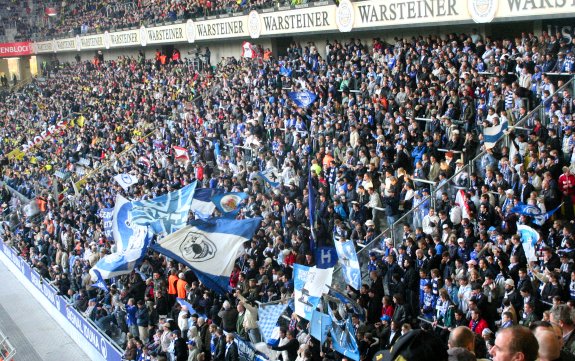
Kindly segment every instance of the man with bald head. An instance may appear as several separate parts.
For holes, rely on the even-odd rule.
[[[541,328],[535,330],[534,334],[539,344],[538,361],[548,361],[563,360],[560,358],[561,354],[561,342],[553,331]]]
[[[476,341],[483,342],[482,340],[476,340],[475,335],[471,329],[465,326],[459,326],[452,330],[449,336],[448,343],[448,352],[450,360],[460,360],[475,359],[476,353]],[[478,358],[478,361],[484,360],[486,359]],[[474,358],[468,358],[471,354]]]
[[[539,345],[537,340],[530,330],[526,327],[522,326],[512,326],[514,327],[505,328],[498,332],[494,346],[491,348],[490,353],[493,361],[534,361],[538,358]]]

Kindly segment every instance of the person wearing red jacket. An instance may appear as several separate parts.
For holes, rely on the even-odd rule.
[[[562,169],[563,173],[558,180],[558,184],[559,188],[563,195],[564,204],[564,216],[568,219],[573,219],[574,214],[573,205],[575,202],[575,175],[571,174],[569,167],[564,166]]]
[[[482,318],[481,317],[481,312],[478,310],[472,310],[471,313],[471,319],[469,324],[469,328],[476,334],[480,336],[481,336],[484,329],[488,328],[488,324],[486,320]]]

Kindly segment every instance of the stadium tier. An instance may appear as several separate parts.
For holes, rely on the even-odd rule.
[[[238,2],[210,3],[185,1],[83,2],[57,9],[48,38],[0,44],[0,121],[0,155],[3,183],[0,192],[2,223],[0,257],[44,297],[47,311],[65,316],[65,326],[95,360],[330,360],[569,360],[575,358],[574,313],[575,292],[574,247],[575,157],[573,4],[563,1],[535,3],[527,1],[346,1],[291,4]]]

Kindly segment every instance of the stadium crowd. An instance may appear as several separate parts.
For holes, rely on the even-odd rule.
[[[398,343],[391,353],[408,359],[503,360],[520,353],[526,359],[572,360],[575,349],[573,305],[575,298],[572,227],[575,178],[572,172],[574,144],[571,89],[552,96],[565,79],[551,73],[573,73],[573,45],[554,34],[527,35],[511,40],[484,38],[474,33],[431,36],[367,44],[357,39],[327,42],[323,57],[315,44],[291,46],[287,56],[252,59],[222,59],[216,66],[199,71],[189,59],[167,60],[124,57],[59,65],[19,93],[8,94],[0,105],[2,117],[2,170],[5,183],[25,196],[38,200],[40,214],[29,218],[15,211],[13,196],[6,186],[0,193],[5,219],[3,241],[11,245],[83,313],[124,346],[126,360],[238,360],[233,338],[238,336],[256,343],[262,340],[257,329],[257,303],[289,299],[293,293],[292,264],[315,265],[310,243],[308,173],[317,192],[315,235],[318,246],[329,246],[342,239],[351,239],[369,254],[363,287],[345,292],[366,310],[366,320],[352,317],[362,359],[370,361],[376,353]],[[205,187],[247,192],[250,196],[237,218],[263,216],[262,224],[230,278],[231,293],[220,297],[199,283],[191,270],[151,251],[136,272],[114,279],[108,294],[94,287],[88,271],[102,256],[115,252],[114,242],[104,237],[99,211],[113,206],[116,193],[132,199],[150,198],[180,188],[195,180]],[[346,360],[334,351],[329,340],[323,345],[308,335],[307,322],[293,314],[283,329],[278,351],[284,360]],[[527,131],[510,128],[510,147],[484,148],[482,130],[506,119],[512,125],[540,103],[545,107],[544,117],[535,114],[524,122]],[[529,217],[508,212],[517,201],[534,205],[544,212],[563,206],[553,217],[540,227]],[[537,260],[527,259],[516,224],[529,224],[542,234],[535,247]],[[402,237],[376,239],[377,235],[413,208],[418,209],[403,225]],[[298,108],[286,92],[306,89],[318,94],[316,102],[308,108]],[[255,173],[274,167],[281,172],[281,186],[271,190]],[[124,171],[138,175],[139,183],[124,191],[112,178]],[[7,156],[46,129],[53,133],[20,156]],[[90,173],[78,192],[58,175]],[[176,161],[172,146],[188,148],[190,162]],[[197,313],[191,313],[174,300],[178,297],[187,299]],[[460,168],[485,150],[474,170]],[[214,153],[216,144],[229,152],[219,159]],[[463,200],[454,202],[457,189],[465,188]],[[428,184],[446,183],[439,193]]]
[[[123,28],[161,23],[168,21],[183,20],[215,15],[240,13],[257,9],[271,8],[277,5],[281,6],[300,4],[298,0],[289,1],[253,0],[190,0],[172,1],[144,0],[136,2],[117,0],[103,2],[94,0],[83,0],[61,8],[57,19],[51,20],[34,30],[38,32],[40,36],[69,35],[76,35]]]

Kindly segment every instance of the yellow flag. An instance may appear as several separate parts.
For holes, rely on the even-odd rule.
[[[85,122],[85,117],[82,115],[80,115],[77,119],[76,121],[79,127],[83,127]]]

